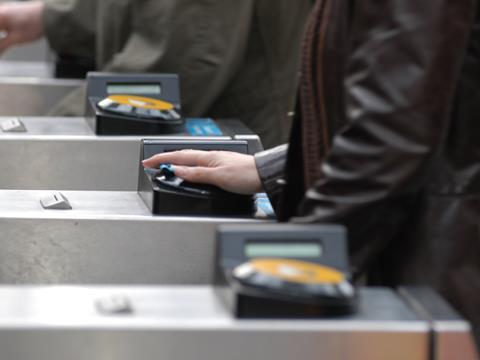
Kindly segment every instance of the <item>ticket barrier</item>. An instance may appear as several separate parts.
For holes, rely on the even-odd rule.
[[[80,287],[71,286],[63,287],[0,287],[0,345],[2,349],[2,360],[47,360],[58,359],[81,360],[94,359],[145,360],[163,358],[171,360],[238,360],[251,359],[274,360],[291,360],[299,356],[306,360],[330,359],[341,360],[448,360],[453,359],[478,360],[467,322],[456,314],[447,306],[447,316],[454,315],[448,320],[426,320],[422,311],[406,302],[403,294],[384,288],[359,288],[359,308],[357,313],[339,319],[267,320],[234,319],[208,285],[196,286],[156,286],[122,287],[102,286]],[[438,325],[453,328],[446,339]],[[430,292],[430,300],[443,302],[435,293]]]
[[[54,199],[56,192],[39,191],[0,190],[0,226],[2,233],[0,240],[0,282],[6,284],[201,284],[213,283],[211,264],[213,260],[215,229],[218,224],[259,221],[252,218],[173,216],[154,216],[136,192],[61,191],[68,201],[72,210],[44,209],[40,201],[49,202],[48,198]]]
[[[399,295],[388,289],[362,289],[360,293],[361,307],[356,314],[341,319],[305,320],[237,320],[228,312],[209,286],[120,287],[0,287],[0,345],[2,349],[2,360],[45,360],[59,359],[80,360],[95,359],[140,360],[161,359],[178,360],[238,360],[251,359],[274,360],[290,360],[299,357],[306,360],[330,359],[341,360],[431,360],[429,352],[431,326],[404,303]],[[455,359],[470,360],[466,356]]]
[[[186,119],[181,116],[181,109],[178,78],[174,75],[119,75],[90,73],[88,79],[88,89],[85,118],[22,117],[8,117],[0,118],[0,151],[2,155],[0,164],[5,170],[0,177],[0,189],[43,189],[136,191],[138,182],[138,155],[141,149],[141,139],[146,138],[173,139],[185,141],[190,141],[197,138],[214,141],[247,141],[250,153],[261,151],[262,147],[259,137],[251,132],[247,127],[237,120]]]
[[[457,314],[432,290],[421,288],[403,288],[396,291],[384,288],[360,288],[354,290],[355,310],[341,314],[313,313],[300,319],[291,319],[288,302],[281,305],[286,311],[287,318],[280,313],[272,317],[268,307],[256,308],[254,316],[247,319],[232,308],[227,299],[218,291],[219,287],[231,286],[234,291],[238,282],[225,283],[215,280],[214,284],[191,286],[147,286],[33,287],[0,287],[0,343],[3,359],[117,359],[121,360],[163,358],[174,360],[207,359],[211,360],[240,359],[290,360],[299,356],[303,359],[374,360],[443,360],[449,359],[478,360],[468,323]],[[263,261],[267,258],[283,261],[285,256],[301,257],[304,261],[333,267],[348,277],[344,262],[345,246],[336,246],[346,241],[341,229],[329,226],[302,227],[289,225],[245,226],[222,226],[218,232],[216,258],[212,261],[216,279],[230,273],[229,268],[233,265],[240,272],[256,276],[255,291],[265,302],[275,302],[290,293],[290,302],[297,302],[300,307],[310,308],[299,288],[291,288],[292,284],[306,284],[305,276],[310,276],[310,286],[331,283],[333,278],[317,279],[315,274],[300,274],[293,270],[302,270],[285,261],[277,277],[277,292],[272,292],[271,274],[245,271],[245,265],[255,260]],[[343,301],[339,294],[330,293],[330,301]],[[332,306],[323,299],[317,302],[325,310]],[[248,261],[237,268],[235,258]],[[241,275],[237,280],[246,279]]]
[[[136,191],[138,183],[138,169],[139,155],[142,145],[141,140],[146,136],[96,136],[84,118],[20,118],[28,131],[21,133],[0,131],[0,165],[4,170],[0,178],[0,189],[38,189]],[[249,145],[249,152],[254,153],[262,149],[260,139],[241,123],[234,120],[216,121],[209,119],[187,119],[184,132],[174,135],[156,136],[155,139],[174,139],[187,141],[198,138],[206,140],[226,141],[230,140],[247,141]],[[10,127],[12,118],[2,118],[0,122]],[[215,132],[210,137],[209,132]]]
[[[0,190],[0,225],[2,232],[0,239],[0,283],[15,283],[140,284],[203,284],[212,282],[211,264],[214,256],[214,234],[215,226],[222,223],[249,222],[256,221],[253,210],[249,215],[238,216],[204,213],[200,216],[185,215],[167,216],[167,211],[161,216],[154,215],[137,191],[74,191]],[[209,145],[218,150],[218,142],[197,141],[188,143],[189,148],[200,147],[207,150]],[[155,152],[156,145],[163,150],[175,144],[171,139],[164,142],[156,140],[148,149]],[[234,150],[239,142],[225,142],[221,147],[225,150]],[[134,162],[137,175],[140,161],[138,151]],[[243,146],[247,152],[248,146],[244,141]],[[169,206],[168,202],[157,206]]]

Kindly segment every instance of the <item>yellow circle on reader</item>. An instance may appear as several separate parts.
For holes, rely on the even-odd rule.
[[[335,269],[317,264],[297,260],[283,259],[253,259],[249,263],[255,271],[262,273],[291,282],[307,284],[332,284],[337,285],[345,281],[345,277],[343,273]]]
[[[161,111],[170,110],[174,109],[174,105],[168,102],[156,99],[145,97],[130,95],[112,95],[107,98],[115,103],[125,105],[129,105],[134,107],[152,110],[157,110]]]

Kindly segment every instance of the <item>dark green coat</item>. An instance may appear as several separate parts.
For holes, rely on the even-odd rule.
[[[181,78],[183,103],[186,116],[236,117],[241,119],[263,138],[266,147],[285,141],[289,128],[288,113],[292,108],[294,97],[300,43],[305,21],[310,9],[311,0],[77,0],[46,0],[45,24],[46,34],[53,49],[62,54],[94,58],[98,70],[122,72],[161,72],[178,73]],[[76,93],[74,98],[78,109],[64,103],[59,106],[57,113],[80,115],[83,108],[83,97],[80,102]]]

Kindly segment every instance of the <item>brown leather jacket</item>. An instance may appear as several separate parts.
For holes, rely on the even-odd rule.
[[[256,155],[256,160],[265,188],[273,200],[280,220],[299,222],[335,222],[345,224],[349,230],[352,263],[357,273],[370,272],[370,278],[378,284],[427,284],[436,288],[474,324],[480,341],[480,43],[480,14],[478,0],[393,0],[375,1],[321,0],[320,25],[313,33],[316,44],[313,50],[305,51],[298,121],[294,125],[285,172],[286,146]],[[313,146],[305,129],[317,129]],[[307,181],[313,173],[315,177],[313,184]],[[314,71],[308,67],[314,57]]]

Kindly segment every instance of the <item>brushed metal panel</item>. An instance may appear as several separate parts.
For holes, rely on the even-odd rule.
[[[137,189],[140,160],[141,138],[137,137],[130,138],[126,137],[102,138],[94,136],[69,136],[55,137],[41,136],[37,137],[11,136],[0,136],[0,166],[2,170],[0,174],[0,189],[92,190],[133,191]]]
[[[7,191],[0,191],[0,249],[0,283],[21,284],[175,284],[204,284],[212,282],[215,231],[217,224],[253,221],[248,219],[193,217],[168,217],[152,216],[136,192],[62,192],[68,199],[74,210],[46,210],[41,207],[39,200],[47,191]]]
[[[168,359],[173,360],[238,360],[251,359],[274,360],[289,360],[299,358],[307,360],[329,359],[342,360],[428,360],[428,325],[417,318],[389,289],[366,289],[361,291],[362,307],[357,315],[340,319],[296,321],[240,321],[231,318],[214,296],[211,288],[206,286],[194,287],[161,287],[119,288],[105,287],[77,288],[73,287],[59,288],[0,288],[0,346],[2,350],[2,359],[45,360],[115,359],[120,360]],[[97,299],[113,294],[124,294],[130,299],[134,309],[133,315],[113,316],[101,316],[95,312],[94,304]]]
[[[0,79],[0,114],[3,116],[36,116],[47,115],[54,106],[70,92],[78,88],[85,82],[81,80],[54,79],[30,77],[26,78],[5,77]]]

